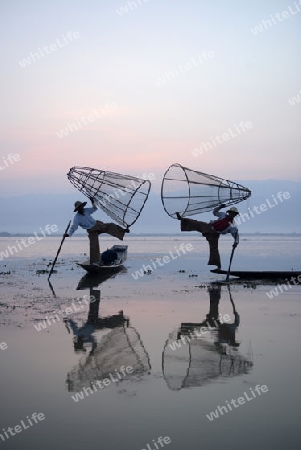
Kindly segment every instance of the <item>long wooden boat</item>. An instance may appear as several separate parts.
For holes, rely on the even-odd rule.
[[[230,271],[229,275],[241,278],[246,280],[249,279],[268,279],[273,280],[278,279],[290,281],[290,280],[294,283],[293,279],[296,278],[296,284],[301,283],[301,271]],[[226,270],[218,269],[211,270],[212,273],[228,275]]]
[[[85,269],[88,273],[93,274],[97,274],[107,272],[114,272],[119,270],[123,265],[127,258],[127,251],[128,245],[115,245],[109,249],[117,253],[117,259],[110,264],[105,264],[101,259],[98,263],[90,264],[90,259],[82,263],[78,263],[78,265]]]

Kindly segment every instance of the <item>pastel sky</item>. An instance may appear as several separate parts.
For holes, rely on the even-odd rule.
[[[152,172],[156,174],[155,190],[159,187],[162,174],[170,164],[177,162],[190,168],[233,180],[280,179],[301,180],[300,170],[301,66],[300,58],[301,16],[301,1],[285,0],[205,0],[138,0],[130,2],[123,0],[13,0],[0,3],[0,46],[2,67],[0,82],[2,92],[0,129],[1,148],[0,155],[1,196],[35,193],[65,193],[74,190],[65,176],[71,166],[86,166],[135,175]],[[193,150],[228,132],[230,128],[232,135],[198,156],[193,156]],[[239,134],[234,130],[242,122],[250,122],[252,126]],[[9,154],[20,154],[20,160],[11,164],[7,159]],[[81,129],[70,131],[67,125],[81,123]],[[58,136],[64,128],[69,135]],[[294,97],[300,99],[293,104],[289,100]],[[262,31],[253,32],[261,23]],[[40,52],[40,59],[33,54]]]

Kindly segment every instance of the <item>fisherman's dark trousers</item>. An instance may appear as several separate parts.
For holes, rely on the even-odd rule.
[[[104,233],[110,234],[111,236],[116,237],[122,241],[126,230],[120,226],[113,223],[104,223],[97,220],[95,225],[91,228],[87,230],[89,238],[90,246],[90,264],[92,264],[100,261],[100,251],[98,235]]]
[[[212,227],[212,225],[205,222],[184,218],[181,218],[181,231],[197,231],[201,233],[205,237],[209,244],[209,249],[210,253],[209,258],[208,265],[215,265],[221,268],[221,263],[220,256],[218,248],[218,241],[221,233],[216,232]]]

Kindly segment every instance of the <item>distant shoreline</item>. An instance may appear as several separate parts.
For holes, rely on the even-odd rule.
[[[127,237],[157,237],[190,236],[199,236],[199,233],[187,233],[180,233],[132,233]],[[240,233],[240,237],[249,236],[280,236],[297,237],[301,237],[301,233],[294,232],[288,233],[281,232],[275,233],[257,232],[252,233]],[[0,237],[29,237],[34,235],[31,233],[16,233],[0,232]],[[58,238],[58,237],[62,238],[62,234],[53,234],[45,237],[53,238],[51,237]],[[87,237],[87,234],[82,233],[78,233],[73,237]]]

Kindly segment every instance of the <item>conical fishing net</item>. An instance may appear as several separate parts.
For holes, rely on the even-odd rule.
[[[68,390],[72,392],[77,392],[85,387],[89,387],[94,380],[101,380],[105,378],[109,378],[111,373],[116,379],[116,372],[123,366],[127,367],[131,366],[133,370],[125,379],[140,376],[149,372],[151,367],[149,357],[138,333],[134,327],[117,327],[104,336],[94,351],[89,356],[82,359],[77,366],[72,369],[68,374],[67,379]]]
[[[163,206],[168,215],[176,219],[176,212],[179,212],[182,217],[191,216],[212,210],[221,204],[230,205],[235,204],[247,199],[251,195],[251,191],[240,184],[211,175],[189,169],[178,164],[173,164],[167,170],[163,178],[161,189],[161,197]]]
[[[100,208],[109,216],[119,224],[124,227],[133,225],[138,218],[148,197],[151,185],[150,181],[127,175],[85,167],[72,167],[67,175],[70,182],[82,193],[89,198],[93,198],[96,206]]]
[[[241,375],[248,373],[253,365],[252,361],[247,357],[242,356],[239,352],[232,349],[228,345],[226,353],[222,354],[218,351],[214,343],[213,335],[211,332],[211,336],[203,336],[183,345],[179,339],[180,347],[173,350],[175,340],[170,337],[165,346],[162,357],[162,369],[165,380],[168,386],[172,390],[177,390],[205,385],[221,378],[226,378]]]

